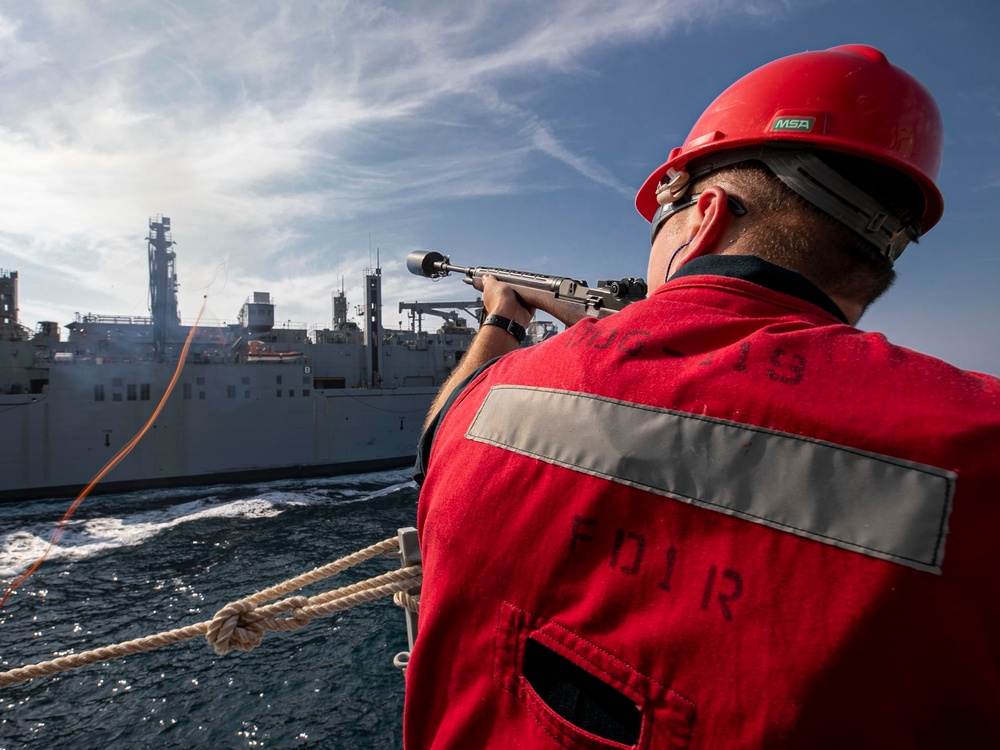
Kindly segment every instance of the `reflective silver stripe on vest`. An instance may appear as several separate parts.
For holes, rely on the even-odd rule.
[[[573,392],[513,386],[492,387],[465,437],[560,466],[637,488],[829,544],[929,572],[940,573],[956,474],[950,471],[817,440],[738,423]]]

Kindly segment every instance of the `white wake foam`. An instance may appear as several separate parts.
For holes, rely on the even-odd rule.
[[[214,518],[233,518],[260,519],[276,517],[290,507],[325,503],[352,505],[397,492],[413,486],[407,469],[384,472],[306,480],[282,480],[266,484],[245,486],[246,497],[227,501],[218,496],[232,491],[233,487],[187,488],[140,493],[143,503],[173,499],[184,500],[193,496],[198,498],[158,508],[128,513],[128,504],[135,501],[137,494],[95,498],[94,505],[88,508],[90,516],[96,511],[107,515],[69,521],[56,545],[48,555],[47,561],[71,561],[83,559],[117,548],[140,545],[164,531],[182,524]],[[0,579],[12,579],[26,569],[45,552],[56,528],[56,523],[66,506],[50,501],[22,506],[22,518],[16,512],[5,518],[4,527],[21,527],[0,534]],[[374,490],[363,488],[374,483],[394,482]],[[39,522],[40,518],[51,518],[53,522]]]
[[[213,518],[271,518],[284,512],[270,500],[255,498],[234,501],[218,505],[207,505],[205,501],[188,503],[163,510],[150,511],[120,518],[114,517],[89,519],[69,522],[47,559],[51,561],[84,559],[111,549],[139,545],[160,533],[181,524]],[[36,524],[0,536],[0,578],[14,577],[27,568],[45,552],[56,528],[56,524]]]

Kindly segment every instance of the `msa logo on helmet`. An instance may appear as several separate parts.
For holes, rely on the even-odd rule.
[[[810,132],[813,128],[816,118],[812,117],[800,117],[796,118],[790,117],[779,117],[774,120],[770,129],[771,132],[788,131]]]

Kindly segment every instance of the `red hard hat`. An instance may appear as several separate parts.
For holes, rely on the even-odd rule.
[[[636,195],[636,209],[649,221],[659,206],[655,191],[669,169],[678,170],[709,154],[743,147],[785,142],[812,145],[818,149],[846,153],[887,165],[909,176],[921,190],[925,202],[920,229],[925,232],[938,222],[943,211],[943,198],[935,183],[940,165],[943,142],[943,126],[938,108],[928,91],[907,72],[889,63],[882,51],[863,45],[846,45],[823,51],[799,53],[764,65],[735,82],[714,101],[696,123],[682,147],[672,149],[668,161],[652,173]]]

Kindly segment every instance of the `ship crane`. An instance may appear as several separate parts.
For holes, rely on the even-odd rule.
[[[478,320],[482,306],[481,298],[471,301],[444,301],[421,303],[411,303],[399,302],[399,312],[409,311],[410,331],[422,332],[422,318],[425,314],[443,318],[446,326],[458,328],[465,327],[465,322],[458,316],[458,312],[464,312],[471,317]]]

